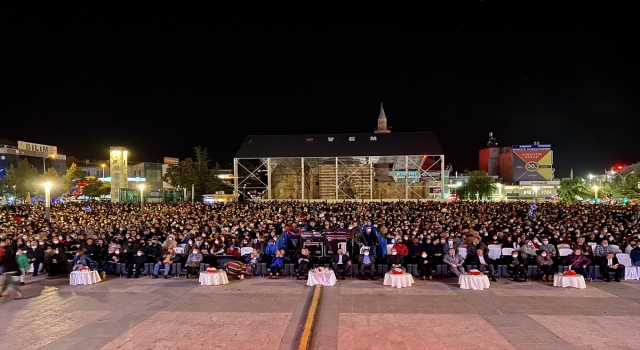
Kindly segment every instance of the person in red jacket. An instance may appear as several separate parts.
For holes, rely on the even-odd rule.
[[[399,256],[400,254],[404,259],[409,253],[409,251],[407,245],[403,243],[402,239],[398,239],[396,243],[392,248],[393,250],[394,248],[397,252]]]

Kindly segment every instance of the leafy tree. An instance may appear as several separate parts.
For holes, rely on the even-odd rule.
[[[482,171],[471,171],[469,174],[469,179],[466,185],[467,192],[467,196],[474,198],[477,194],[479,199],[490,198],[491,194],[493,193],[494,189],[493,185],[494,179],[487,174],[486,172]]]
[[[558,196],[560,201],[563,202],[574,203],[580,200],[586,199],[593,198],[594,194],[587,186],[585,180],[579,177],[573,177],[575,178],[562,180],[560,184],[560,188],[558,190]]]
[[[27,194],[38,190],[38,177],[39,177],[37,169],[30,164],[26,158],[18,162],[18,167],[14,167],[11,163],[3,182],[8,188],[8,192],[19,198],[25,198]]]
[[[76,185],[76,181],[85,179],[85,172],[79,169],[75,163],[72,164],[67,170],[66,174],[62,177],[65,191],[66,192]]]
[[[640,177],[634,173],[628,173],[630,174],[616,176],[610,184],[610,189],[611,193],[614,198],[636,198],[640,197],[640,189],[638,188],[640,180]]]
[[[48,168],[46,173],[40,176],[42,183],[49,182],[52,184],[51,189],[51,197],[59,197],[67,191],[66,186],[61,176],[59,176],[54,168]]]
[[[85,179],[88,184],[83,190],[83,195],[92,198],[96,198],[105,195],[109,194],[111,189],[111,184],[107,182],[103,182],[94,176],[89,176]]]
[[[216,164],[212,169],[210,166],[211,161],[207,149],[200,146],[194,148],[194,158],[188,158],[176,165],[168,167],[167,171],[162,179],[175,187],[180,187],[190,189],[193,184],[194,188],[194,197],[199,199],[202,194],[213,193],[216,191],[229,191],[233,189],[218,178],[217,173],[218,165]]]
[[[183,161],[180,161],[178,165],[169,166],[164,176],[163,175],[163,180],[175,187],[190,188],[192,184],[194,184],[196,180],[196,174],[195,169],[192,158],[188,158]]]

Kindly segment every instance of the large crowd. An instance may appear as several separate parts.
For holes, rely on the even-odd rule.
[[[606,269],[616,269],[615,254],[629,254],[634,266],[640,266],[640,206],[547,203],[462,201],[458,202],[339,202],[335,203],[286,201],[236,202],[211,204],[179,202],[163,204],[146,204],[143,211],[136,205],[101,201],[80,203],[58,203],[51,206],[51,220],[46,222],[43,205],[0,205],[0,270],[19,275],[21,284],[27,282],[28,270],[34,276],[45,272],[52,279],[84,266],[94,266],[104,275],[113,274],[118,263],[125,264],[127,277],[138,277],[146,264],[153,263],[152,277],[168,277],[172,264],[180,264],[190,277],[198,273],[203,263],[226,268],[233,276],[251,275],[257,264],[264,263],[270,276],[280,277],[285,263],[295,264],[294,273],[302,279],[313,264],[325,262],[340,270],[342,278],[354,267],[360,276],[373,278],[377,263],[406,270],[408,264],[416,264],[420,279],[431,279],[437,264],[447,264],[449,273],[459,275],[471,265],[495,278],[498,263],[505,264],[514,279],[530,279],[527,266],[536,266],[544,281],[552,276],[558,266],[567,265],[586,276],[588,266],[597,264]],[[302,247],[300,238],[303,231],[325,232],[345,232],[347,245],[324,261]],[[512,254],[501,254],[499,260],[490,256],[489,247],[513,248]],[[560,257],[558,248],[562,245],[572,250],[571,254]],[[231,255],[232,261],[222,266],[218,263],[219,257]]]

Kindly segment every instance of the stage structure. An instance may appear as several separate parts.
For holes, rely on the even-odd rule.
[[[234,158],[234,188],[236,196],[248,198],[291,200],[327,200],[444,199],[444,186],[449,181],[445,177],[445,159],[436,135],[432,132],[391,133],[386,130],[380,130],[381,126],[386,129],[386,117],[382,108],[375,133],[347,134],[285,135],[248,135]]]

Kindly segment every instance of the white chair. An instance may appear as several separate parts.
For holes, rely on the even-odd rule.
[[[504,256],[511,255],[511,253],[515,250],[512,248],[502,248],[501,253]]]
[[[640,268],[633,265],[631,260],[629,254],[619,253],[615,255],[618,259],[618,260],[621,265],[625,266],[625,273],[624,280],[636,280],[640,279]]]
[[[560,249],[566,248],[570,249],[572,247],[568,244],[564,243],[560,244],[558,244],[557,247],[558,251]]]
[[[502,245],[500,244],[489,244],[488,247],[489,250],[493,249],[491,248],[498,249],[502,249]]]
[[[458,250],[458,252],[463,259],[466,259],[467,253],[467,248],[463,248],[459,247]]]
[[[253,252],[253,248],[251,247],[242,247],[240,250],[240,256],[243,256],[251,254]]]
[[[339,249],[343,249],[343,252],[348,255],[347,252],[347,248],[346,250],[347,243],[345,242],[340,242],[337,244],[338,248]],[[337,252],[336,253],[337,255]]]
[[[490,259],[496,260],[500,258],[502,250],[501,248],[491,248],[490,246],[489,250],[489,254],[488,254]]]
[[[180,247],[184,249],[187,245],[186,243],[181,243],[183,244],[178,244],[177,247]]]
[[[393,248],[394,244],[387,244],[386,250],[388,255],[392,254],[391,253],[391,249]]]
[[[610,245],[611,249],[614,253],[620,253],[622,252],[618,245]]]
[[[593,248],[593,247],[597,246],[597,243],[595,242],[588,242],[587,244]]]
[[[573,251],[572,249],[568,248],[560,248],[559,251],[559,256],[562,257],[570,255]]]

